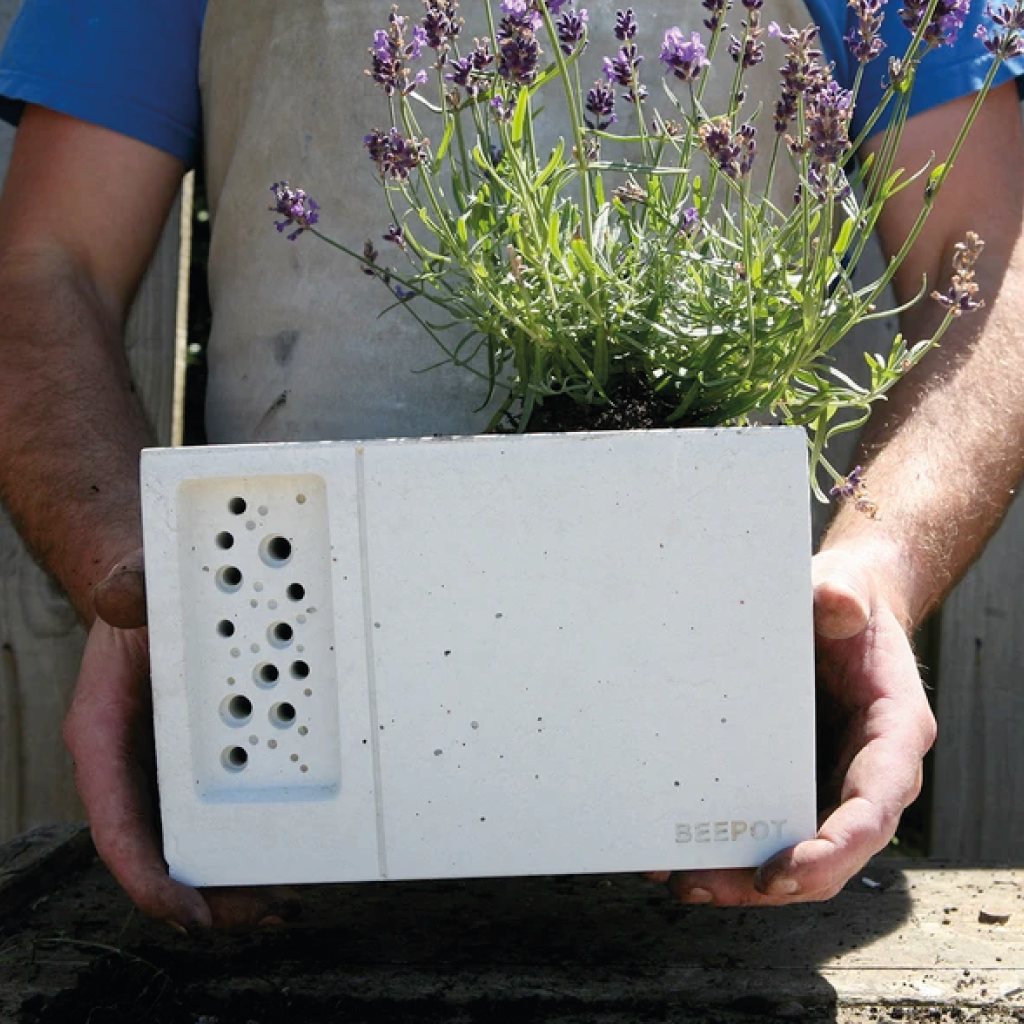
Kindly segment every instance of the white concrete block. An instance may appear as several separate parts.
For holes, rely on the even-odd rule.
[[[805,440],[797,429],[755,428],[239,446],[146,451],[142,463],[147,576],[159,782],[166,856],[173,875],[196,886],[751,866],[815,832],[810,536]]]

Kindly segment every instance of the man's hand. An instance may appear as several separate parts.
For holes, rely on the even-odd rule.
[[[161,853],[154,755],[142,552],[118,564],[93,591],[97,616],[88,637],[74,699],[64,726],[64,737],[75,763],[77,788],[85,806],[98,853],[135,903],[147,914],[189,931],[208,928],[237,929],[276,923],[293,914],[298,906],[290,889],[223,889],[199,891],[170,879]]]
[[[903,616],[855,550],[832,549],[814,559],[814,607],[816,632],[819,756],[826,771],[818,795],[825,804],[817,836],[777,855],[757,870],[696,871],[652,874],[654,880],[667,880],[671,891],[684,902],[730,905],[766,905],[829,899],[893,838],[901,813],[920,791],[922,760],[935,738],[935,722],[922,687],[911,646],[899,621]]]

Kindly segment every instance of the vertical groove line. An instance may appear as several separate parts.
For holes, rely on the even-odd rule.
[[[365,654],[370,727],[378,858],[378,870],[381,878],[386,879],[388,875],[384,818],[379,721],[377,699],[376,674],[373,640],[374,629],[371,596],[364,462],[365,448],[359,445],[355,454],[357,506],[365,645]]]

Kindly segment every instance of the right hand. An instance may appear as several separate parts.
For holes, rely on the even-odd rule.
[[[231,930],[278,924],[297,913],[298,903],[291,889],[219,888],[200,891],[170,879],[161,851],[149,668],[149,650],[142,551],[138,551],[112,569],[94,591],[95,620],[89,634],[71,707],[64,723],[64,740],[74,760],[76,785],[88,816],[96,851],[136,905],[148,915],[189,931],[213,928]]]

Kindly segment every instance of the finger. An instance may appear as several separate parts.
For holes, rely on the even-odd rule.
[[[756,889],[774,897],[791,889],[792,898],[816,899],[824,892],[835,892],[893,839],[902,813],[916,798],[921,790],[923,757],[930,745],[929,712],[928,708],[882,708],[865,727],[876,735],[853,758],[844,784],[842,803],[822,824],[816,838],[775,856],[759,869],[755,878]]]
[[[93,591],[93,602],[96,613],[105,622],[120,629],[134,629],[145,625],[147,620],[143,554],[139,551],[115,566],[105,578],[96,585]]]
[[[871,857],[886,847],[895,833],[900,815],[862,798],[855,798],[844,803],[826,820],[815,839],[800,844],[770,860],[757,871],[753,880],[757,890],[772,898],[784,897],[791,902],[825,899],[836,893],[867,864]]]
[[[214,929],[230,931],[243,931],[262,926],[278,925],[296,920],[301,916],[302,906],[298,891],[291,887],[280,886],[263,888],[213,888],[201,890],[212,915]]]
[[[87,811],[97,852],[134,902],[147,914],[187,929],[208,928],[213,918],[198,892],[169,878],[158,843],[155,812],[144,758],[140,757],[139,734],[144,736],[150,713],[146,678],[147,662],[144,635],[120,633],[99,622],[91,629],[83,657],[75,698],[65,724],[65,738],[75,762],[77,788]]]
[[[698,870],[672,873],[667,887],[681,902],[692,905],[737,906],[771,906],[794,902],[793,894],[787,892],[766,894],[759,891],[754,884],[755,869],[742,869]]]
[[[864,574],[851,567],[849,560],[837,552],[825,551],[816,556],[812,563],[812,579],[814,591],[814,614],[815,630],[818,635],[827,639],[848,639],[863,631],[869,622],[873,603],[870,584]]]
[[[669,871],[653,871],[644,873],[644,878],[648,881],[654,883],[664,883],[668,881],[672,873]]]

